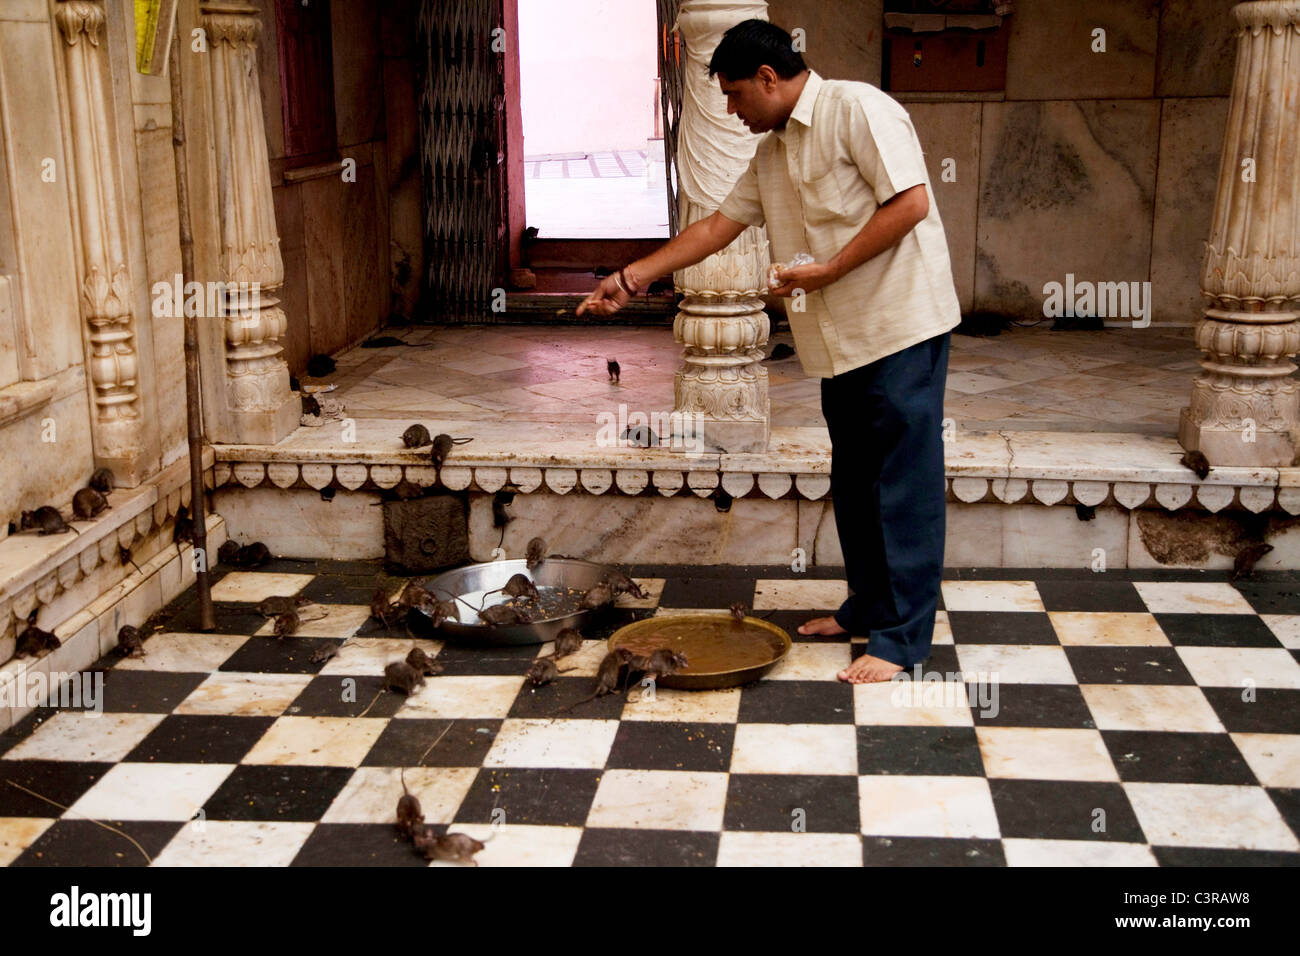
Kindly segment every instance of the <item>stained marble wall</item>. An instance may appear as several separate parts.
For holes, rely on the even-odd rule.
[[[1198,278],[1203,244],[1208,234],[1235,52],[1230,0],[1088,0],[1018,0],[1004,28],[1010,30],[1005,94],[987,98],[966,94],[897,95],[911,114],[925,152],[935,195],[947,232],[955,280],[963,310],[993,310],[1026,320],[1043,318],[1043,285],[1072,273],[1080,280],[1152,282],[1152,322],[1193,324],[1200,316]],[[802,0],[771,0],[771,17],[786,28],[804,25],[810,37],[808,59],[823,76],[880,82],[880,0],[851,0],[815,8]],[[1106,52],[1092,53],[1093,30],[1105,30]],[[942,176],[949,159],[950,182]]]

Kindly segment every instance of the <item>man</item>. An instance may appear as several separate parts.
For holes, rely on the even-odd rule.
[[[732,242],[749,225],[767,225],[772,262],[786,262],[803,250],[816,261],[778,272],[775,295],[796,297],[787,313],[804,372],[822,377],[822,405],[832,444],[831,492],[851,595],[833,616],[812,619],[799,628],[800,635],[868,635],[866,651],[838,676],[853,683],[885,680],[928,657],[940,589],[945,521],[942,405],[950,332],[961,321],[942,224],[933,202],[921,148],[908,114],[896,101],[868,83],[826,80],[806,67],[789,34],[765,20],[747,20],[726,31],[709,64],[732,111],[761,139],[751,162],[716,213],[687,227],[664,246],[606,278],[578,309],[604,315],[617,310],[655,278],[702,260]]]

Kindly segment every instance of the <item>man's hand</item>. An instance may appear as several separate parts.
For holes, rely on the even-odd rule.
[[[598,315],[608,315],[617,311],[630,300],[631,296],[620,287],[613,273],[603,279],[597,287],[576,309],[576,315],[582,315],[585,311],[589,310]]]
[[[788,297],[793,295],[797,289],[802,289],[805,293],[815,291],[835,281],[840,277],[828,263],[811,263],[790,268],[778,269],[777,274],[778,286],[771,290],[771,294],[781,297]]]

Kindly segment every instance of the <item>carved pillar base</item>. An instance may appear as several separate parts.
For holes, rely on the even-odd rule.
[[[703,427],[703,447],[710,452],[741,453],[765,451],[770,435],[770,410],[767,369],[760,364],[771,326],[758,297],[716,297],[686,296],[674,323],[674,340],[685,346],[684,367],[675,374],[675,412],[694,417]]]
[[[1188,450],[1200,450],[1214,466],[1291,466],[1296,458],[1300,433],[1300,389],[1290,375],[1298,367],[1287,358],[1300,350],[1300,312],[1249,313],[1210,309],[1196,327],[1196,345],[1207,354],[1201,361],[1203,370],[1194,382],[1190,406],[1180,412],[1179,441]]]

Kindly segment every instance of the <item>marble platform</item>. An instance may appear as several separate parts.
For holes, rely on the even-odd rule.
[[[818,406],[819,381],[804,377],[796,359],[768,363],[773,419],[772,440],[766,454],[710,454],[600,442],[600,417],[669,411],[679,351],[665,328],[614,326],[421,329],[404,334],[415,347],[351,350],[339,356],[332,394],[346,404],[346,420],[299,429],[279,444],[216,446],[216,506],[236,537],[257,535],[283,555],[352,558],[382,555],[382,511],[370,506],[402,481],[470,495],[472,555],[486,561],[496,547],[519,550],[532,534],[562,528],[567,552],[602,560],[713,563],[788,562],[797,548],[810,563],[842,563],[829,496],[829,441]],[[1198,364],[1188,328],[1114,328],[1088,333],[1053,333],[1041,328],[1015,328],[995,338],[954,336],[946,402],[950,564],[1029,567],[1128,566],[1231,567],[1233,557],[1264,520],[1276,549],[1260,567],[1294,567],[1300,552],[1288,544],[1291,516],[1300,513],[1300,470],[1288,468],[1215,468],[1203,481],[1181,464],[1175,424]],[[423,450],[406,450],[399,436],[413,422],[474,441],[456,447],[439,474]],[[515,491],[514,520],[504,536],[491,523],[491,496],[502,489]],[[621,385],[608,382],[606,358],[621,362]],[[349,491],[323,502],[321,490]]]

